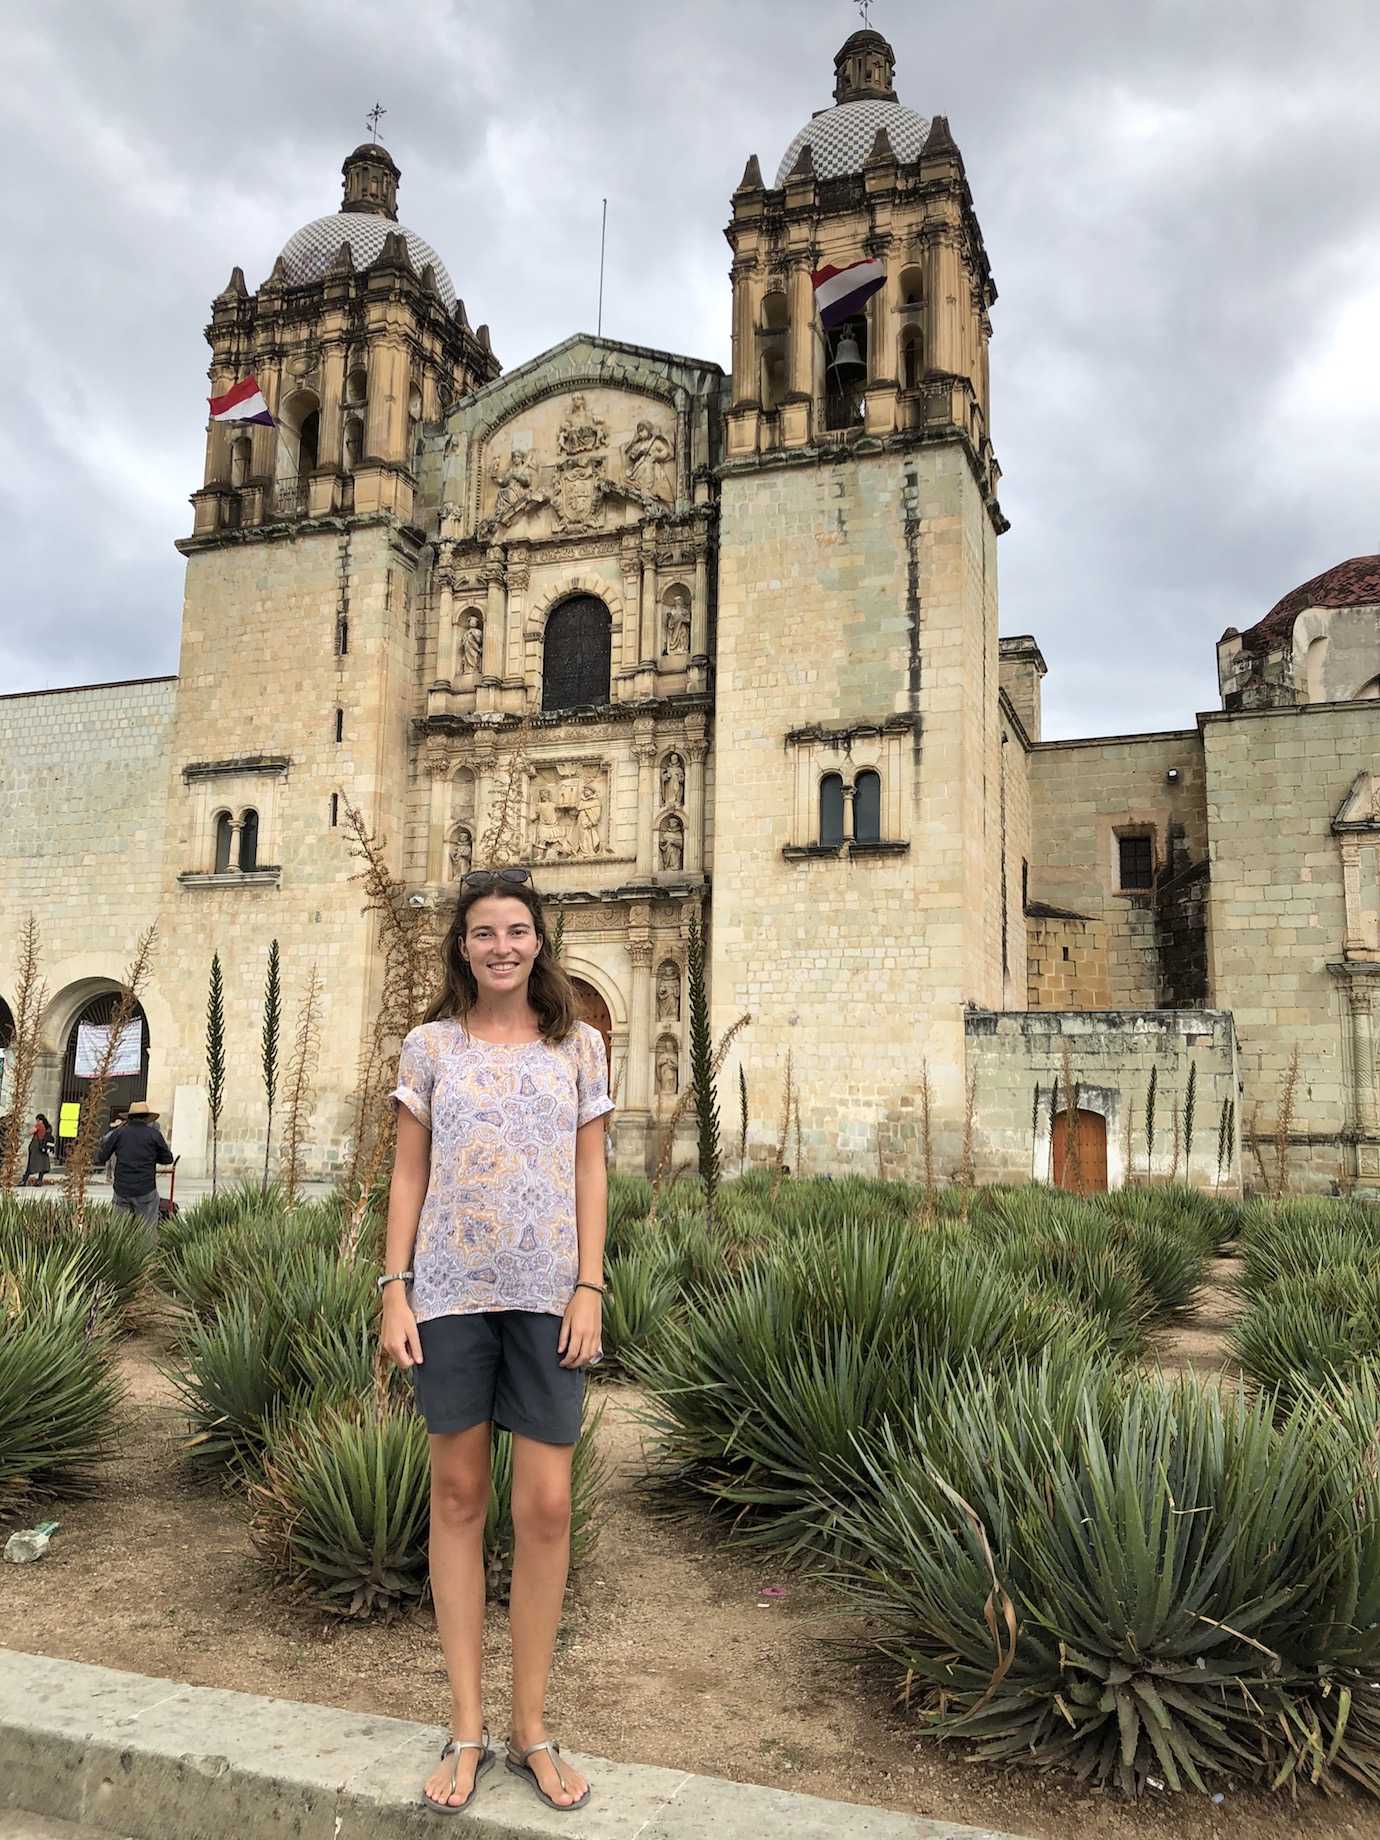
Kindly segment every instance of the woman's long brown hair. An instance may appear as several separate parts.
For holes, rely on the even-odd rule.
[[[541,897],[531,883],[496,882],[493,886],[463,887],[441,949],[443,986],[422,1020],[427,1023],[442,1019],[457,1019],[463,1024],[478,998],[478,986],[472,970],[460,949],[465,939],[469,911],[477,901],[490,898],[509,898],[521,901],[530,912],[539,942],[538,954],[532,965],[527,998],[538,1015],[540,1036],[551,1043],[564,1041],[580,1018],[580,1005],[574,986],[552,953]]]

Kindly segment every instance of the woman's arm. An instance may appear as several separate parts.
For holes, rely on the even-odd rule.
[[[575,1177],[578,1280],[591,1284],[603,1285],[603,1260],[607,1223],[607,1169],[605,1153],[605,1118],[604,1114],[580,1127],[576,1133]],[[591,1289],[576,1289],[565,1314],[558,1346],[564,1367],[586,1366],[601,1350],[602,1298]]]
[[[388,1273],[410,1269],[419,1221],[429,1182],[431,1134],[405,1106],[398,1106],[396,1150],[390,1188],[384,1267]],[[384,1351],[403,1369],[422,1361],[418,1328],[401,1281],[384,1286],[380,1338]]]

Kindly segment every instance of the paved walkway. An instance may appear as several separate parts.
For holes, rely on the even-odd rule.
[[[219,1690],[0,1649],[0,1807],[21,1824],[0,1830],[1,1840],[73,1840],[95,1826],[105,1839],[186,1840],[188,1836],[234,1836],[236,1840],[382,1840],[434,1831],[434,1819],[419,1806],[419,1787],[433,1766],[446,1734],[411,1722]],[[545,1808],[527,1785],[498,1767],[487,1774],[460,1831],[480,1840],[702,1840],[711,1833],[718,1840],[1017,1840],[1016,1836],[667,1769],[572,1754],[595,1787],[589,1806],[575,1815]],[[17,1813],[20,1801],[51,1820],[85,1822],[87,1829],[36,1826]]]
[[[179,1174],[174,1195],[180,1207],[186,1207],[212,1192],[209,1178],[184,1178]],[[64,1191],[61,1172],[54,1172],[41,1188],[13,1188],[8,1192],[23,1200],[60,1200]],[[303,1199],[314,1199],[326,1196],[334,1191],[335,1184],[328,1182],[307,1182],[300,1185],[299,1193]],[[88,1187],[88,1198],[95,1201],[110,1200],[112,1190],[99,1171]],[[169,1187],[167,1173],[160,1172],[159,1189],[162,1196],[167,1197]],[[219,1185],[221,1193],[236,1185],[223,1180]]]

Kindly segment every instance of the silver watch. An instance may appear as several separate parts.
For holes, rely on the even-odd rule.
[[[411,1269],[405,1271],[382,1275],[376,1281],[376,1289],[381,1294],[387,1285],[395,1281],[410,1282],[414,1279],[414,1273]]]

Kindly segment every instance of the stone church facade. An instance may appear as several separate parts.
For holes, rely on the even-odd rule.
[[[1119,1183],[1152,1172],[1249,1186],[1265,1178],[1282,1086],[1296,1056],[1290,1179],[1316,1188],[1380,1184],[1374,1003],[1380,962],[1380,558],[1342,563],[1218,646],[1224,708],[1172,733],[1042,741],[1038,644],[998,634],[999,483],[986,359],[996,292],[961,157],[943,117],[927,120],[898,101],[891,46],[863,30],[836,55],[834,103],[805,123],[768,184],[754,155],[730,201],[732,367],[580,334],[506,374],[433,247],[397,222],[398,167],[373,144],[345,160],[343,209],[295,232],[256,293],[235,268],[207,326],[212,394],[255,374],[277,426],[212,425],[192,515],[178,677],[0,698],[0,1046],[15,999],[14,939],[28,911],[43,929],[47,991],[36,1107],[77,1097],[76,1030],[107,1013],[137,932],[159,922],[140,1071],[125,1083],[161,1104],[186,1173],[206,1159],[205,998],[212,949],[225,966],[230,1079],[221,1131],[221,1169],[251,1172],[264,1154],[258,1043],[266,948],[280,941],[288,1016],[313,964],[324,982],[323,1043],[309,1173],[330,1174],[347,1155],[356,1067],[378,998],[379,953],[346,844],[345,811],[362,811],[412,900],[443,919],[465,869],[500,858],[527,862],[564,926],[564,959],[611,1053],[619,1166],[653,1167],[688,1079],[686,946],[693,917],[706,924],[714,1035],[749,1016],[723,1070],[726,1120],[744,1068],[750,1095],[749,1160],[776,1156],[790,1068],[791,1150],[809,1171],[910,1175],[971,1161],[979,1178]],[[867,259],[882,263],[886,283],[844,326],[821,332],[811,273]],[[1143,1112],[1152,1072],[1166,1122],[1195,1084],[1197,1142],[1146,1141]],[[1218,1122],[1231,1107],[1232,1150],[1218,1167]],[[1073,1121],[1051,1093],[1073,1076]]]

